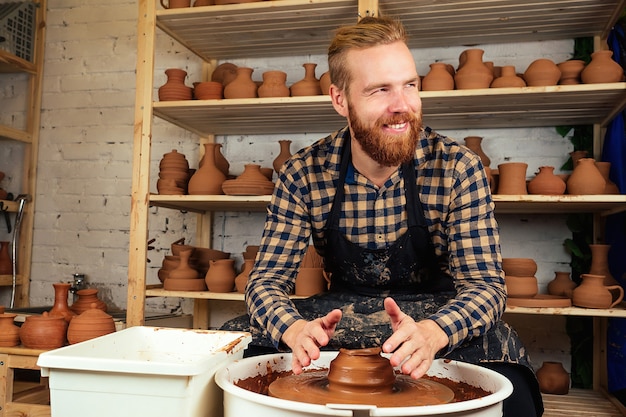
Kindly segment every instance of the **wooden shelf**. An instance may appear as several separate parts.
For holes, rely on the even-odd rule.
[[[156,22],[158,27],[205,60],[325,54],[333,32],[338,26],[357,22],[358,0],[279,0],[241,4],[162,10],[157,11]],[[457,45],[470,45],[519,41],[535,41],[593,36],[605,38],[617,19],[626,2],[622,0],[556,0],[527,3],[514,0],[444,0],[417,3],[413,0],[379,0],[380,15],[402,18],[408,32],[411,48],[418,48]]]
[[[23,130],[0,124],[0,139],[9,139],[21,142],[28,143],[32,143],[32,135],[29,133]]]
[[[27,73],[34,74],[37,72],[37,68],[36,64],[19,57],[15,56],[15,55],[3,50],[0,50],[0,73],[18,73],[22,72]]]
[[[171,291],[165,290],[160,286],[151,286],[146,289],[146,297],[174,297],[200,299],[236,301],[244,301],[244,294],[235,292],[227,293],[219,293],[207,291]],[[289,297],[293,299],[307,298],[300,296],[294,296]]]
[[[5,210],[9,212],[17,212],[18,210],[19,205],[17,202],[9,200],[0,200],[0,210]]]
[[[595,317],[620,318],[626,318],[626,303],[622,303],[614,308],[606,309],[596,309],[577,307],[565,307],[557,308],[547,307],[535,308],[512,306],[507,306],[505,313],[518,314],[552,315],[578,316]]]
[[[0,287],[12,286],[12,275],[0,275]],[[18,274],[16,277],[16,285],[22,285],[24,282],[24,278],[22,275]]]
[[[542,394],[545,411],[542,417],[559,417],[568,416],[591,417],[613,417],[626,415],[626,408],[615,399],[608,398],[609,396],[600,391],[589,390],[585,389],[570,389],[567,395]]]

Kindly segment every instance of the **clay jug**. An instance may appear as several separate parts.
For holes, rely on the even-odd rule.
[[[0,347],[12,347],[20,345],[20,339],[19,335],[20,329],[16,324],[15,326],[14,320],[17,315],[8,313],[2,313],[0,316]]]
[[[258,97],[289,97],[290,91],[286,84],[287,74],[282,71],[267,71],[262,74],[263,82],[258,89]]]
[[[77,315],[82,313],[91,307],[92,304],[95,304],[97,308],[103,311],[107,312],[107,307],[106,303],[99,299],[97,295],[98,291],[96,288],[85,288],[77,291],[78,299],[69,307]]]
[[[230,259],[209,260],[209,268],[205,276],[205,280],[208,290],[212,292],[223,293],[228,293],[234,291],[235,284],[236,272],[234,266],[234,259],[228,258]]]
[[[550,394],[564,395],[568,393],[570,384],[570,379],[569,375],[563,366],[561,362],[545,361],[536,373],[541,393]]]
[[[244,293],[250,272],[254,265],[254,259],[245,259],[241,272],[236,276],[235,281],[235,286],[238,293]]]
[[[622,301],[624,296],[624,289],[619,285],[612,285],[608,286],[604,285],[604,275],[581,274],[582,281],[580,285],[573,290],[572,300],[572,304],[576,306],[590,308],[597,308],[601,309],[612,308]]]
[[[525,71],[523,76],[527,86],[552,86],[557,84],[561,76],[561,73],[558,67],[552,60],[543,58],[544,59],[538,59],[532,62]]]
[[[583,70],[581,74],[582,82],[586,84],[595,83],[609,83],[622,81],[624,77],[624,72],[621,66],[612,59],[613,53],[611,50],[600,50],[591,54],[591,61]]]
[[[20,338],[21,342],[25,347],[33,349],[53,349],[58,348],[64,345],[66,341],[66,336],[68,324],[62,316],[53,317],[49,316],[48,312],[44,312],[41,316],[27,316],[20,329]]]
[[[164,1],[165,0],[160,0],[161,5],[166,9],[181,8],[186,7],[190,7],[191,3],[191,0],[169,0],[167,5]]]
[[[188,194],[193,195],[218,195],[223,194],[222,188],[222,184],[227,178],[225,174],[216,166],[215,153],[215,148],[217,144],[213,143],[204,144],[205,150],[202,164],[197,171],[193,174],[188,183]]]
[[[516,73],[514,66],[501,66],[501,75],[497,78],[495,78],[491,84],[491,88],[496,88],[519,87],[525,87],[526,83],[523,78],[519,77]]]
[[[422,81],[422,91],[435,91],[454,90],[454,77],[449,73],[446,63],[433,63],[428,66],[430,66],[430,70],[424,77]]]
[[[190,258],[193,251],[191,250],[184,250],[179,253],[180,260],[178,265],[174,269],[170,270],[168,275],[168,279],[198,279],[198,274],[197,270],[191,267],[189,263]]]
[[[522,162],[506,162],[498,165],[499,176],[497,193],[505,195],[527,195],[526,180],[526,174],[527,164]]]
[[[550,295],[559,296],[563,296],[571,298],[573,289],[576,288],[577,284],[571,280],[570,272],[564,271],[556,271],[554,279],[547,284],[547,290]]]
[[[305,70],[305,75],[303,79],[293,84],[290,88],[291,96],[310,96],[321,95],[322,93],[320,82],[315,75],[315,70],[318,64],[312,63],[304,63],[303,66]]]
[[[531,179],[527,185],[528,192],[529,194],[552,195],[563,195],[566,189],[566,184],[564,180],[554,174],[554,167],[550,166],[540,166],[538,172],[533,179]]]
[[[291,140],[279,140],[280,151],[276,158],[273,161],[273,167],[275,172],[279,173],[281,168],[285,161],[289,159],[292,155],[290,150]]]
[[[13,270],[12,266],[12,262],[9,251],[10,246],[8,241],[0,241],[0,275],[8,275],[12,274]]]
[[[320,267],[303,267],[301,266],[297,274],[295,282],[295,295],[300,296],[311,296],[325,292],[327,288],[327,282],[324,274],[324,269]]]
[[[596,166],[601,173],[606,183],[605,188],[602,194],[620,194],[618,186],[609,178],[610,174],[611,163],[602,161],[595,161]]]
[[[465,147],[466,146],[472,151],[479,156],[484,167],[489,167],[491,162],[490,158],[485,154],[482,148],[482,142],[483,138],[479,136],[468,136],[464,138]]]
[[[115,323],[112,316],[97,308],[94,303],[89,308],[79,315],[74,318],[69,324],[67,332],[67,339],[70,344],[74,344],[108,334],[112,333],[116,331]]]
[[[493,79],[493,72],[483,63],[483,57],[484,51],[481,49],[474,48],[463,51],[464,59],[460,64],[459,68],[454,77],[455,83],[457,89],[470,89],[489,88],[490,85]]]
[[[597,167],[593,158],[581,158],[578,161],[567,181],[567,190],[569,194],[576,195],[595,195],[603,193],[606,185],[606,181]]]
[[[75,315],[73,311],[69,308],[68,299],[69,291],[72,285],[68,283],[60,283],[53,283],[54,290],[55,296],[54,300],[54,304],[52,308],[49,312],[50,316],[61,316],[69,323]]]
[[[582,72],[585,67],[585,62],[581,60],[569,60],[564,62],[557,64],[557,66],[561,72],[561,76],[559,80],[559,85],[573,85],[580,84],[581,80],[580,77]]]
[[[222,144],[215,144],[214,151],[215,149],[215,165],[227,178],[229,174],[230,166],[228,161],[225,157],[222,152]]]
[[[605,285],[617,285],[618,281],[613,277],[609,270],[608,255],[611,246],[607,244],[590,244],[589,246],[591,253],[591,262],[589,274],[598,275],[602,275],[605,277],[604,282]]]
[[[167,77],[166,83],[158,89],[159,101],[186,100],[191,100],[193,95],[193,88],[185,86],[185,79],[187,75],[187,72],[181,69],[175,68],[171,68],[164,71]]]
[[[246,98],[257,98],[257,84],[252,79],[253,69],[248,67],[238,67],[236,70],[236,78],[225,86],[223,94],[225,99]]]
[[[323,95],[329,95],[329,89],[332,82],[331,83],[330,74],[328,70],[327,72],[323,73],[320,78],[320,87]]]

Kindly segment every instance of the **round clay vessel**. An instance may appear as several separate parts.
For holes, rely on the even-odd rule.
[[[490,87],[493,88],[523,87],[525,87],[526,83],[523,78],[519,77],[516,73],[514,66],[501,66],[501,75],[493,80]]]
[[[218,260],[209,260],[209,268],[205,276],[205,280],[208,290],[212,292],[225,293],[233,292],[235,285],[235,279],[237,274],[234,267],[234,259],[222,259]]]
[[[323,95],[329,95],[329,89],[332,82],[331,83],[330,74],[328,70],[327,72],[323,73],[320,78],[320,87]]]
[[[285,161],[289,159],[292,155],[290,150],[290,146],[292,142],[291,140],[279,140],[280,151],[276,158],[273,161],[273,167],[276,173],[279,173],[281,168]]]
[[[211,81],[220,82],[225,87],[237,77],[237,65],[230,63],[226,62],[221,64],[217,66],[211,75]]]
[[[601,173],[606,183],[605,188],[602,194],[620,194],[618,186],[610,179],[610,175],[611,163],[603,161],[595,161],[596,166]]]
[[[559,85],[573,85],[580,84],[581,80],[581,74],[585,66],[585,62],[581,60],[569,60],[557,64],[557,66],[561,72],[561,76],[559,80]]]
[[[54,304],[52,308],[49,312],[50,316],[61,316],[69,323],[76,314],[69,308],[68,299],[69,291],[72,285],[68,283],[53,283],[54,291],[55,295]]]
[[[91,307],[92,303],[96,305],[96,308],[100,309],[105,312],[107,311],[107,307],[106,303],[99,299],[97,295],[99,289],[93,288],[89,288],[85,289],[77,290],[78,299],[69,308],[77,315],[82,313]]]
[[[318,64],[312,63],[304,63],[303,66],[305,70],[305,74],[304,78],[291,85],[290,90],[291,96],[310,96],[321,95],[322,91],[320,86],[320,82],[315,75],[315,70]]]
[[[600,171],[598,169],[593,158],[580,158],[567,181],[567,193],[574,195],[593,195],[602,194],[606,186],[606,182]]]
[[[483,59],[484,50],[475,48],[465,50],[462,55],[465,58],[460,58],[460,65],[454,77],[455,83],[457,89],[472,89],[489,88],[493,79],[493,72],[484,64]]]
[[[73,344],[88,340],[111,333],[116,331],[115,323],[112,316],[97,308],[95,303],[92,303],[90,307],[82,313],[74,318],[69,324],[67,332],[68,343]]]
[[[472,151],[479,156],[484,167],[489,167],[491,162],[490,158],[486,155],[482,148],[482,144],[483,138],[479,136],[468,136],[464,138],[465,147],[466,146]]]
[[[543,58],[545,59],[537,59],[530,64],[524,73],[524,79],[526,82],[527,86],[552,86],[557,84],[561,76],[561,73],[558,67],[552,60]]]
[[[64,345],[66,341],[66,336],[68,324],[62,316],[50,317],[47,311],[40,316],[27,316],[20,329],[20,338],[21,342],[25,347],[33,349],[53,349],[58,348]]]
[[[222,187],[222,183],[227,179],[226,175],[216,166],[215,147],[218,145],[214,143],[204,143],[205,150],[202,164],[190,179],[187,187],[189,195],[219,195],[223,194]]]
[[[613,51],[609,50],[600,50],[591,54],[591,61],[583,70],[581,74],[582,82],[586,84],[597,83],[606,83],[619,82],[624,79],[624,70],[617,62],[612,59]]]
[[[596,275],[604,275],[604,285],[617,285],[618,281],[613,277],[609,269],[608,255],[611,246],[607,244],[588,244],[591,252],[591,262],[589,274]]]
[[[265,97],[290,97],[290,91],[286,84],[287,76],[286,72],[274,70],[276,71],[267,71],[262,74],[263,82],[258,89],[258,96],[262,98]]]
[[[539,171],[534,178],[529,181],[527,185],[528,194],[551,195],[561,195],[565,193],[566,188],[566,184],[564,180],[554,174],[554,167],[550,166],[539,167]]]
[[[179,255],[180,260],[178,265],[173,269],[169,271],[168,279],[198,279],[198,271],[190,266],[189,262],[191,256],[193,252],[192,250],[182,250]]]
[[[526,171],[528,164],[521,162],[506,162],[498,165],[498,169],[499,175],[497,193],[505,195],[527,195],[526,178]]]
[[[564,296],[570,298],[572,297],[572,293],[574,289],[578,285],[573,281],[572,281],[570,272],[564,271],[556,271],[554,279],[547,284],[547,290],[550,295],[560,296]]]
[[[531,258],[502,258],[502,268],[506,275],[519,276],[523,277],[528,276],[534,276],[536,273],[538,268],[536,262]]]
[[[234,80],[233,80],[225,86],[223,94],[225,99],[248,98],[257,98],[257,84],[252,79],[253,68],[239,67],[235,70],[237,74]]]
[[[572,300],[572,304],[580,307],[606,309],[614,307],[622,301],[624,296],[624,289],[619,285],[612,285],[608,286],[604,285],[604,275],[581,274],[582,281],[580,285],[573,290]]]
[[[542,365],[536,372],[536,376],[538,380],[541,393],[549,394],[564,395],[568,393],[570,384],[570,376],[564,368],[561,362],[545,361]]]
[[[366,348],[364,349],[340,349],[339,353],[336,358],[331,361],[328,374],[328,387],[329,391],[348,392],[370,392],[373,390],[392,393],[396,377],[393,368],[387,359],[380,355],[381,348]]]
[[[244,263],[241,272],[236,276],[235,281],[235,285],[237,293],[245,293],[245,288],[247,284],[249,275],[254,265],[254,258],[250,259],[244,259]]]
[[[0,313],[0,347],[12,347],[20,345],[20,336],[19,338],[20,329],[16,324],[15,326],[14,320],[17,315],[8,313]]]
[[[447,64],[443,63],[433,63],[428,66],[430,66],[430,70],[424,77],[422,81],[422,91],[437,91],[454,90],[455,85],[453,77],[448,70]]]
[[[164,71],[167,77],[166,83],[158,89],[159,101],[186,100],[190,100],[193,96],[193,88],[185,86],[185,79],[187,75],[187,72],[181,69],[175,68],[171,68]]]
[[[505,275],[505,281],[507,292],[508,297],[515,298],[531,298],[538,294],[538,282],[536,277],[532,276],[519,276]]]

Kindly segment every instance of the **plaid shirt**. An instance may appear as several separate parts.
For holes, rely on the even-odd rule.
[[[420,137],[415,155],[416,177],[424,212],[437,257],[446,261],[444,267],[454,280],[457,296],[431,317],[449,336],[448,352],[468,339],[485,333],[501,316],[504,310],[506,297],[501,261],[498,227],[493,212],[493,203],[484,171],[478,157],[452,140],[426,128]],[[288,297],[293,291],[298,268],[311,236],[314,242],[320,242],[333,201],[343,145],[351,137],[345,128],[297,152],[283,167],[269,205],[260,250],[246,290],[246,301],[252,324],[261,327],[277,348],[285,330],[301,317]],[[407,231],[407,215],[405,209],[404,181],[398,169],[380,189],[352,168],[348,170],[339,229],[351,242],[370,249],[386,248]],[[319,252],[323,255],[323,248],[318,247]]]

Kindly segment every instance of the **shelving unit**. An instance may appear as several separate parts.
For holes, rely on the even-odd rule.
[[[0,78],[7,74],[22,73],[28,75],[27,100],[25,111],[26,115],[26,122],[24,128],[0,124],[0,140],[8,140],[22,143],[24,147],[24,156],[21,169],[22,175],[22,186],[20,190],[14,190],[19,194],[24,194],[30,197],[29,201],[25,204],[22,223],[19,236],[19,241],[16,283],[17,287],[15,302],[15,307],[26,307],[29,302],[29,288],[31,264],[35,198],[39,136],[45,38],[46,24],[46,0],[32,0],[36,9],[36,19],[32,41],[33,45],[32,61],[24,59],[4,50],[0,50]],[[0,209],[13,213],[17,212],[18,204],[14,201],[0,200]],[[0,275],[0,287],[13,286],[13,275]]]
[[[211,300],[242,301],[243,295],[205,292],[170,292],[156,286],[146,287],[146,267],[149,206],[199,213],[199,237],[209,239],[211,213],[215,211],[264,211],[270,196],[237,197],[229,196],[165,196],[150,194],[150,149],[153,117],[157,117],[210,140],[214,135],[249,134],[284,134],[298,132],[330,132],[344,125],[345,121],[336,114],[326,96],[302,97],[154,102],[153,97],[154,58],[157,27],[213,66],[219,60],[242,58],[324,54],[332,31],[338,26],[355,22],[360,15],[379,14],[401,16],[410,36],[411,48],[520,41],[534,41],[592,36],[604,40],[626,4],[626,0],[557,0],[526,3],[515,0],[443,0],[435,2],[416,2],[412,0],[283,0],[231,5],[158,10],[156,0],[139,0],[139,38],[135,119],[135,140],[130,243],[127,319],[128,326],[144,324],[145,297],[183,297],[195,299],[194,327],[207,327]],[[595,124],[598,138],[603,126],[626,107],[626,83],[586,85],[422,92],[425,123],[441,129],[484,127],[518,127]],[[496,213],[561,213],[590,212],[599,217],[626,210],[626,195],[573,196],[495,196]],[[603,374],[595,377],[596,390],[570,393],[566,399],[577,406],[563,408],[558,398],[546,397],[547,416],[579,413],[581,409],[594,410],[593,415],[605,416],[626,415],[624,407],[605,400],[602,392]],[[595,359],[603,367],[604,348],[600,344],[608,317],[626,317],[626,309],[590,310],[573,307],[566,309],[532,309],[517,307],[506,310],[508,314],[576,315],[593,317],[598,337]]]

